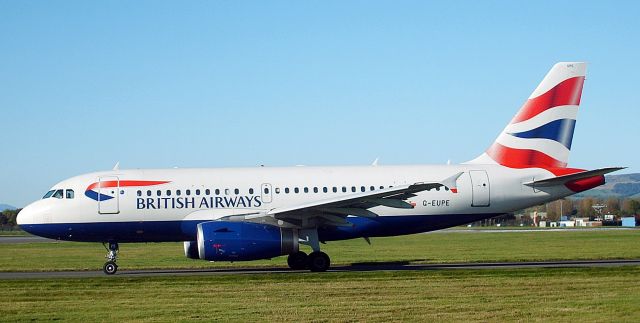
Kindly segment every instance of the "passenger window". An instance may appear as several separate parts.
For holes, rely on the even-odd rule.
[[[74,197],[74,191],[71,189],[67,189],[66,192],[66,198],[69,199],[73,199]],[[141,193],[140,191],[137,192]]]
[[[237,189],[234,189],[234,192],[237,196],[239,193],[239,189],[235,188]]]
[[[220,195],[220,190],[219,189],[215,189],[215,195]],[[265,193],[267,193],[266,191]]]
[[[333,187],[332,190],[334,193],[337,193],[337,187]]]
[[[200,195],[201,192],[200,189],[196,189],[195,193],[196,195]]]
[[[352,186],[351,190],[353,191],[351,192],[356,192],[356,187],[354,186]]]
[[[206,189],[205,191],[205,195],[210,195],[210,189]]]
[[[328,191],[327,187],[323,187],[323,192],[325,193],[329,192]]]
[[[314,187],[313,189],[314,193],[318,193],[318,187]]]
[[[347,192],[347,188],[343,186],[342,188],[342,192]]]
[[[191,195],[191,191],[187,189],[186,191],[186,195],[189,195],[187,196]]]
[[[250,195],[254,194],[254,189],[252,188],[249,189],[249,193]]]
[[[297,187],[294,188],[294,193],[299,193],[299,188]]]
[[[370,186],[370,190],[373,191],[375,190],[375,187],[374,186]]]
[[[51,190],[47,192],[43,197],[43,199],[45,199],[51,197],[51,196],[55,191],[56,190]]]
[[[137,195],[138,197],[142,196],[142,191],[140,190],[137,191]]]
[[[156,194],[157,192],[157,196],[161,196],[161,190],[157,190]]]
[[[384,189],[384,186],[380,186],[380,189]]]
[[[181,190],[176,190],[176,195],[179,196],[181,195]]]
[[[308,187],[304,187],[304,193],[309,193],[309,188]]]
[[[286,191],[284,192],[288,194],[289,192],[289,188],[287,186],[284,191]]]
[[[167,196],[171,196],[171,190],[167,190],[166,193]]]
[[[61,188],[60,190],[56,190],[52,197],[55,198],[62,199],[63,197],[63,191]]]
[[[264,189],[264,193],[267,194],[269,194],[269,188],[265,187]]]
[[[229,189],[225,189],[225,191],[224,189],[225,195],[229,195],[230,194],[230,190]]]
[[[151,196],[152,194],[151,190],[147,190],[146,194],[147,196]]]
[[[275,192],[276,194],[280,194],[280,188],[275,188]]]

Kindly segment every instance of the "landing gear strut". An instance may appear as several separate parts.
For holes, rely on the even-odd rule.
[[[114,242],[109,242],[107,248],[107,245],[103,243],[103,245],[108,251],[107,255],[106,256],[107,262],[104,264],[103,269],[104,273],[108,275],[112,275],[116,273],[118,267],[116,263],[117,258],[117,254],[119,250],[119,248],[118,243]]]

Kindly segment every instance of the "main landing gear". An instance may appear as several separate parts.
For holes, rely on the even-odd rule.
[[[296,252],[289,255],[287,261],[290,268],[296,270],[308,269],[314,272],[325,272],[330,266],[330,259],[328,255],[320,250],[318,237],[316,228],[312,230],[300,230],[299,234],[301,243],[309,245],[314,250],[308,255],[301,251]]]
[[[108,252],[106,256],[107,262],[104,263],[103,269],[104,273],[108,275],[112,275],[116,273],[118,267],[116,263],[117,258],[117,254],[119,250],[118,243],[114,242],[110,242],[107,246],[104,242],[103,245]]]
[[[301,251],[297,252],[289,255],[287,261],[288,264],[291,269],[298,270],[308,269],[314,272],[323,272],[327,270],[330,266],[330,260],[329,256],[325,253],[321,251],[314,251],[308,255]]]

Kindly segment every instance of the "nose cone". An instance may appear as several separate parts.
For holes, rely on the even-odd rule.
[[[17,216],[16,221],[20,228],[25,231],[37,235],[41,235],[36,228],[44,223],[45,214],[50,211],[50,207],[46,202],[46,200],[39,200],[27,206],[20,211]]]
[[[19,211],[16,220],[17,224],[24,230],[24,226],[29,224],[33,224],[34,222],[34,209],[33,204],[31,204]]]

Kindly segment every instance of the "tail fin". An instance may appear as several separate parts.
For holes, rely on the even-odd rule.
[[[512,168],[528,168],[532,167],[547,168],[562,168],[567,166],[586,70],[586,62],[561,62],[554,65],[545,77],[504,130],[500,134],[495,141],[482,155],[467,163],[474,164],[498,164]]]

